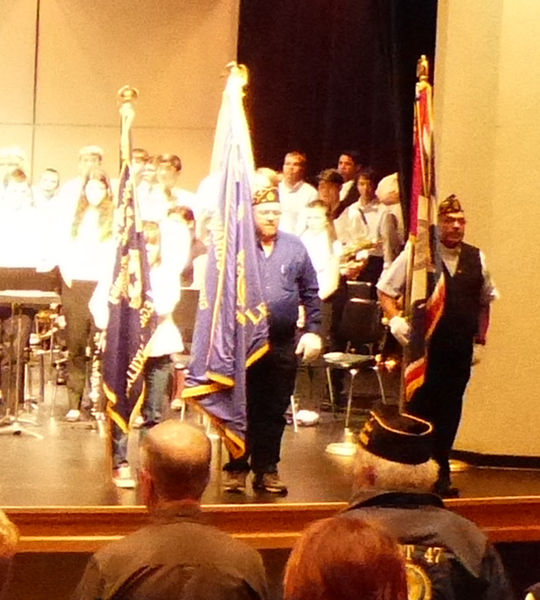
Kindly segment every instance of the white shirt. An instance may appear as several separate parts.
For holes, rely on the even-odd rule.
[[[305,229],[305,218],[303,214],[305,206],[318,197],[318,192],[314,187],[304,181],[301,181],[291,187],[281,180],[278,187],[280,201],[282,213],[280,220],[279,230],[298,235]]]
[[[407,244],[405,248],[391,265],[382,274],[377,284],[377,289],[391,297],[396,298],[402,295],[405,287],[409,244]],[[486,260],[482,251],[480,251],[480,257],[482,269],[483,283],[480,300],[481,305],[486,305],[499,297],[499,295],[491,276],[486,266]],[[445,265],[451,276],[454,276],[457,268],[461,246],[449,248],[440,243],[440,248],[441,258]]]
[[[319,290],[319,298],[324,299],[331,295],[337,289],[339,282],[339,262],[341,246],[340,242],[336,241],[331,244],[327,231],[312,231],[307,229],[300,237],[306,248],[316,273]]]
[[[382,245],[380,242],[380,223],[382,214],[385,207],[375,199],[363,207],[360,201],[356,202],[347,208],[334,222],[337,237],[340,242],[345,245],[353,245],[360,242],[367,241],[371,241],[377,243],[376,247],[369,251],[369,255],[382,256]]]

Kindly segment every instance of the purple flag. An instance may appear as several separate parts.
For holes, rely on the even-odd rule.
[[[119,241],[108,304],[109,310],[109,320],[105,335],[102,359],[103,379],[103,386],[108,402],[107,413],[125,434],[127,433],[130,416],[135,406],[143,400],[143,371],[147,357],[146,348],[156,325],[156,317],[150,292],[149,270],[142,229],[137,219],[133,186],[128,161],[123,161],[119,186],[118,225]]]
[[[267,351],[267,307],[263,298],[261,281],[257,266],[255,233],[251,205],[251,180],[253,173],[253,161],[250,138],[242,101],[245,70],[235,66],[231,72],[224,93],[216,130],[212,163],[212,179],[215,185],[217,202],[210,223],[211,242],[209,249],[205,287],[200,291],[199,305],[192,346],[192,357],[183,397],[193,401],[209,415],[234,456],[244,452],[246,425],[246,399],[245,394],[246,368]]]

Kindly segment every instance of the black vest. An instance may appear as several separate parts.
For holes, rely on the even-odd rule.
[[[443,314],[436,328],[437,334],[448,336],[452,338],[472,339],[477,332],[480,303],[483,281],[482,268],[479,249],[466,243],[462,243],[456,271],[453,277],[443,263],[443,267],[446,287],[446,296]]]

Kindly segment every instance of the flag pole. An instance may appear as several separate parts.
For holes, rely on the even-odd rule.
[[[411,210],[409,217],[409,230],[414,229],[414,236],[409,231],[405,292],[403,300],[403,316],[410,322],[412,315],[412,285],[415,251],[417,215],[413,215]],[[419,131],[417,131],[420,121],[418,113],[419,107],[416,99],[424,88],[429,85],[429,64],[426,55],[421,55],[417,62],[416,72],[417,80],[415,93],[414,116],[413,122],[414,126],[413,131],[413,150],[416,158]],[[399,413],[404,412],[406,404],[406,396],[405,373],[410,357],[410,347],[408,345],[403,348],[403,359],[401,365],[401,369],[399,403]],[[415,199],[411,197],[410,207],[415,206]],[[414,194],[414,181],[413,183],[411,194]],[[413,159],[413,172],[415,168],[415,162]],[[426,180],[424,177],[424,190],[426,186]]]
[[[120,177],[121,179],[125,164],[131,168],[131,151],[132,146],[131,135],[131,130],[135,117],[135,103],[139,96],[138,89],[129,85],[125,85],[117,91],[117,97],[121,121],[120,144]],[[136,187],[133,181],[132,190],[134,197],[134,213],[136,230],[141,231],[142,226],[140,218],[140,213],[136,193]],[[131,176],[131,169],[130,170],[130,178]]]

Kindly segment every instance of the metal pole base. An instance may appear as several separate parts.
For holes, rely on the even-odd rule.
[[[344,434],[344,441],[331,443],[326,446],[325,451],[330,454],[341,456],[354,456],[357,451],[357,446],[355,441],[355,437],[351,430],[345,427]]]
[[[451,459],[449,462],[450,466],[450,472],[453,473],[463,472],[468,470],[472,467],[469,464],[463,461],[455,459]]]
[[[28,435],[37,439],[44,439],[44,436],[38,433],[26,428],[22,426],[19,421],[15,419],[9,424],[3,424],[0,428],[0,435]]]

